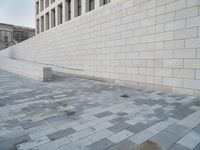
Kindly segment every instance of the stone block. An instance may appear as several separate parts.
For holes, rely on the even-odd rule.
[[[194,89],[200,89],[200,80],[196,80],[192,79],[194,80],[190,79],[184,79],[183,86],[183,87],[192,89],[196,88]]]
[[[186,21],[186,26],[187,28],[191,27],[195,27],[200,26],[200,16],[198,16],[196,17],[188,18]]]
[[[163,76],[172,77],[172,69],[164,68],[155,68],[155,75],[158,76]]]
[[[197,33],[197,28],[189,28],[191,29],[187,29],[179,30],[175,31],[175,39],[178,39],[191,38],[197,37],[198,31]]]
[[[198,7],[189,7],[191,8],[187,8],[176,12],[176,19],[183,19],[193,17],[198,15]]]
[[[177,49],[175,50],[174,51],[174,58],[196,58],[196,49]]]
[[[184,59],[184,68],[197,69],[199,69],[200,67],[200,59]]]
[[[156,34],[156,41],[160,41],[173,40],[173,32],[163,32],[165,33],[160,33]]]
[[[171,86],[176,87],[182,87],[183,81],[183,79],[173,78],[164,77],[163,80],[163,85]]]
[[[190,132],[178,141],[177,143],[182,145],[188,148],[193,149],[199,144],[200,139],[200,135],[199,135],[196,133],[192,131]]]
[[[166,12],[176,11],[182,9],[186,8],[186,0],[180,0],[173,2],[166,5]]]
[[[173,77],[180,78],[189,78],[193,79],[195,75],[195,70],[193,69],[173,69]]]
[[[165,41],[164,44],[164,49],[179,49],[184,48],[185,44],[185,41],[183,40],[174,40],[172,41]]]
[[[118,143],[124,140],[133,135],[133,133],[126,130],[123,130],[119,132],[107,138],[114,143]]]
[[[185,28],[185,23],[186,25],[185,20],[178,20],[176,21],[170,22],[165,24],[165,31],[170,31],[174,30],[183,29]]]
[[[174,21],[175,15],[175,14],[173,11],[172,13],[164,14],[157,17],[157,22],[158,24],[162,23],[171,22],[169,21]]]
[[[190,7],[200,5],[200,1],[198,0],[188,0],[187,3],[187,7]]]

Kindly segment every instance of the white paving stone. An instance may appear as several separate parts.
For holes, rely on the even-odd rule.
[[[115,143],[118,143],[123,140],[128,138],[129,137],[133,135],[133,133],[126,130],[123,130],[107,138],[109,139],[109,140]]]

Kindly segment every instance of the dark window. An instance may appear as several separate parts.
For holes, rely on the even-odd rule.
[[[39,28],[40,30],[39,25],[39,19],[37,19],[37,33],[38,35],[40,33]]]
[[[36,2],[36,14],[40,13],[39,12],[39,2],[40,1]]]
[[[46,30],[50,29],[49,28],[49,13],[46,13],[46,17],[45,15],[46,21]]]
[[[77,3],[78,7],[78,16],[82,15],[81,14],[81,0],[78,0],[78,5]]]
[[[49,5],[49,0],[45,0],[45,7],[47,8]]]
[[[52,9],[51,12],[51,27],[55,27],[55,21],[56,23],[55,18],[55,9]]]
[[[111,2],[109,1],[111,0],[103,0],[103,5],[104,5]]]
[[[61,24],[62,24],[63,20],[63,8],[61,3],[59,6],[58,4],[58,25]]]
[[[95,6],[94,0],[89,0],[89,11],[93,10]]]
[[[41,32],[45,31],[44,30],[44,16],[42,16],[41,19]]]
[[[66,0],[66,20],[70,20],[71,18],[71,0]]]
[[[42,11],[44,10],[44,0],[41,0],[40,3],[40,8],[41,6],[40,11]]]

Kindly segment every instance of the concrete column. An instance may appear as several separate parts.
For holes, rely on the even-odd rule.
[[[100,6],[100,0],[95,0],[95,9],[98,9]]]
[[[55,9],[55,26],[59,25],[58,24],[58,6],[56,4]]]
[[[38,0],[39,4],[39,9],[38,7],[39,11],[38,9],[38,14],[40,14],[41,4],[40,5],[41,1],[39,0]]]
[[[41,32],[41,17],[37,18],[39,19],[39,35]]]
[[[85,14],[86,12],[86,0],[81,0],[82,5],[81,3],[82,7],[82,14],[81,15]]]
[[[75,1],[77,0],[71,0],[71,19],[75,18]]]
[[[63,13],[62,11],[63,15],[63,24],[66,20],[66,4],[65,0],[63,0],[63,4],[62,2],[63,6]]]
[[[52,22],[51,13],[51,9],[49,12],[49,29],[53,28],[52,27]]]
[[[44,31],[46,31],[46,14],[44,14]]]

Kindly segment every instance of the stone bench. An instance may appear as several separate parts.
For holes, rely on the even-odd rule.
[[[35,79],[40,80],[45,82],[53,80],[52,79],[52,72],[51,68],[45,65],[35,63],[31,62],[18,60],[2,57],[0,57],[0,68],[9,72],[15,73],[20,75]]]

